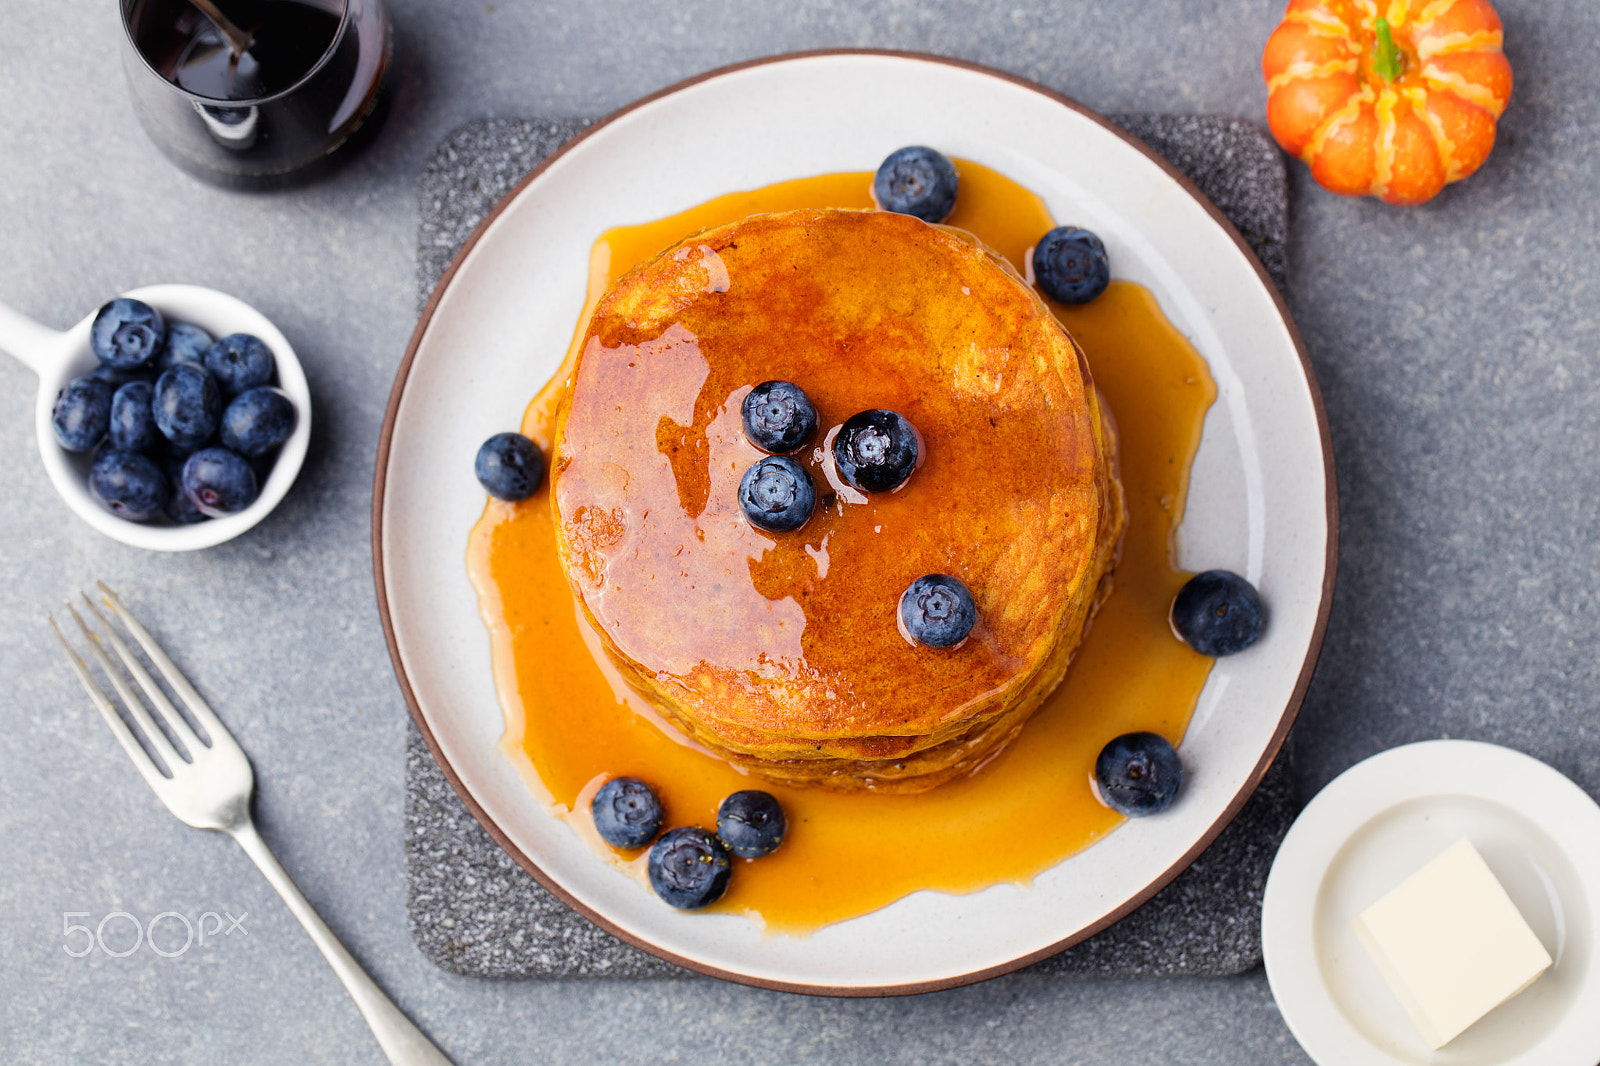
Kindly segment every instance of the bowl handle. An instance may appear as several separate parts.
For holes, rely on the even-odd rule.
[[[4,350],[42,377],[49,371],[55,370],[62,353],[62,346],[59,342],[63,334],[38,323],[3,303],[0,303],[0,350]]]

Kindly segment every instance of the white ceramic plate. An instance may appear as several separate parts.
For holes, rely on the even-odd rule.
[[[1600,808],[1583,790],[1548,765],[1509,749],[1477,742],[1440,740],[1393,748],[1352,767],[1329,784],[1298,817],[1277,856],[1266,886],[1263,915],[1263,954],[1272,991],[1291,1031],[1319,1066],[1419,1066],[1433,1062],[1469,1066],[1594,1066],[1600,1056]],[[1461,837],[1470,838],[1556,962],[1528,990],[1495,1010],[1436,1053],[1429,1050],[1350,928],[1351,919]]]
[[[435,753],[474,813],[519,861],[570,904],[630,942],[704,972],[770,987],[843,995],[915,991],[960,984],[1016,968],[1104,927],[1157,891],[1209,843],[1253,791],[1294,716],[1319,647],[1331,591],[1335,525],[1332,475],[1320,402],[1287,313],[1239,236],[1167,164],[1093,114],[1033,84],[958,62],[903,54],[835,52],[776,58],[714,72],[641,101],[598,125],[546,163],[502,202],[458,257],[425,311],[392,394],[376,475],[374,530],[378,594],[400,683]],[[544,812],[496,745],[504,729],[490,674],[489,644],[462,560],[484,498],[469,471],[481,440],[520,422],[524,406],[559,365],[584,299],[589,248],[606,228],[662,218],[724,193],[813,174],[872,169],[894,148],[917,142],[982,162],[1040,193],[1056,218],[1096,230],[1108,246],[1115,276],[1144,284],[1208,360],[1219,390],[1195,464],[1179,557],[1192,568],[1228,567],[1258,583],[1272,615],[1264,640],[1213,669],[1181,750],[1190,774],[1182,800],[1165,816],[1134,822],[1023,888],[1007,884],[962,897],[926,892],[804,938],[768,937],[742,917],[677,913],[595,858],[568,828]]]

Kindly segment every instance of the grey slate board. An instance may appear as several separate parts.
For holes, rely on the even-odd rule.
[[[423,954],[443,969],[478,977],[688,977],[688,972],[617,940],[568,909],[515,864],[466,810],[413,727],[406,752],[406,849],[407,905],[412,935]],[[1295,813],[1295,788],[1282,759],[1235,820],[1199,859],[1147,904],[1098,935],[1030,968],[1036,974],[1116,977],[1232,975],[1260,964],[1260,901],[1270,863]],[[424,303],[457,250],[488,211],[526,172],[588,123],[578,120],[488,119],[458,128],[439,146],[419,182],[418,307]],[[1288,221],[1286,172],[1279,151],[1259,129],[1241,121],[1174,115],[1121,115],[1113,118],[1185,172],[1242,232],[1278,285],[1283,286]]]

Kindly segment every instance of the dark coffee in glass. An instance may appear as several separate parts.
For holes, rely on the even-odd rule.
[[[237,55],[217,27],[187,0],[120,0],[126,33],[124,65],[139,120],[154,143],[177,165],[202,179],[233,187],[258,188],[286,185],[322,173],[336,158],[334,153],[377,125],[392,48],[389,24],[377,0],[216,0],[223,13],[250,36],[249,47]]]

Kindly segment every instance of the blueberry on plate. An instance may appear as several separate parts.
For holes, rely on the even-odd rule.
[[[169,492],[164,511],[167,517],[176,524],[187,525],[207,520],[209,516],[200,511],[189,498],[183,487],[182,474],[185,458],[170,458],[162,465],[169,485]]]
[[[194,448],[206,442],[217,429],[222,407],[222,395],[217,383],[206,369],[194,364],[180,363],[163,372],[156,380],[152,398],[152,409],[157,427],[165,437],[180,448]]]
[[[54,404],[52,423],[58,442],[69,452],[86,452],[95,447],[108,433],[114,386],[105,381],[87,375],[71,380],[59,393]]]
[[[801,528],[810,518],[816,503],[816,492],[809,474],[798,462],[786,456],[769,456],[753,464],[745,473],[740,484],[738,496],[741,507],[751,524],[767,532],[789,532]]]
[[[920,443],[918,435],[909,421],[894,411],[873,409],[855,414],[843,424],[832,444],[833,457],[841,479],[852,487],[865,492],[883,492],[895,490],[905,483],[918,465]]]
[[[88,476],[88,485],[91,495],[109,511],[117,516],[135,521],[145,521],[161,513],[167,502],[170,490],[167,478],[153,461],[139,453],[113,448],[103,449],[95,458]]]
[[[215,378],[224,395],[231,397],[252,388],[269,384],[272,379],[275,365],[271,351],[263,341],[251,334],[235,333],[224,337],[214,343],[207,349],[203,358],[203,365]]]
[[[258,494],[257,477],[247,460],[226,448],[210,447],[193,453],[185,460],[182,473],[183,490],[197,510],[210,517],[221,517],[241,511],[254,502]]]
[[[1195,651],[1207,656],[1220,657],[1243,651],[1257,641],[1264,627],[1264,608],[1258,592],[1247,580],[1227,570],[1211,570],[1196,575],[1181,588],[1171,606],[1170,621],[1176,634]]]
[[[1183,767],[1176,751],[1166,739],[1154,733],[1138,732],[1117,737],[1104,747],[1095,762],[1094,779],[1098,798],[1106,805],[1130,818],[1159,813],[1171,805],[1182,783]]]
[[[508,432],[494,435],[484,442],[475,458],[474,471],[478,481],[491,496],[505,501],[518,501],[528,498],[537,490],[544,477],[546,467],[545,460],[534,442],[519,433]]]
[[[596,830],[605,842],[618,849],[633,849],[642,847],[655,837],[660,828],[664,815],[662,805],[653,791],[645,782],[633,777],[617,777],[606,781],[596,793],[591,803],[591,812]]]
[[[297,418],[296,407],[284,392],[271,386],[260,386],[241,393],[229,402],[222,415],[219,430],[220,440],[223,446],[251,459],[262,456],[285,441],[293,432]]]
[[[744,399],[741,410],[744,431],[747,438],[755,447],[772,454],[792,453],[804,444],[817,428],[817,412],[806,393],[793,383],[781,381],[768,381],[756,386]]]
[[[873,194],[878,207],[883,210],[911,215],[930,223],[942,222],[954,209],[959,185],[958,173],[952,162],[940,152],[926,146],[908,146],[891,153],[878,168],[873,183]]]
[[[780,803],[766,791],[744,790],[729,795],[719,806],[717,818],[717,835],[732,853],[742,858],[753,859],[768,855],[781,844],[786,832],[786,819]]]
[[[700,909],[714,902],[724,894],[731,876],[731,860],[726,847],[716,836],[697,826],[674,828],[655,842],[648,855],[647,872],[651,887],[662,900],[674,907],[684,910]]]
[[[153,385],[144,381],[132,381],[118,388],[113,395],[110,412],[109,437],[112,447],[128,451],[145,452],[162,440],[162,435],[156,425],[152,409]]]
[[[957,578],[942,574],[932,574],[918,578],[910,584],[900,598],[898,616],[902,632],[916,644],[936,648],[949,648],[961,644],[971,632],[976,620],[975,602],[966,586]]]
[[[92,351],[102,363],[124,369],[143,365],[155,356],[165,336],[165,323],[160,313],[149,305],[135,299],[117,298],[102,306],[91,324],[89,338]]]
[[[1110,280],[1109,260],[1103,242],[1090,231],[1074,226],[1061,226],[1049,231],[1034,248],[1032,262],[1035,280],[1041,290],[1052,299],[1062,303],[1081,304],[1093,300],[1105,290]]]
[[[191,324],[179,322],[169,322],[166,329],[164,346],[158,358],[158,366],[164,370],[179,362],[203,365],[206,352],[215,341],[205,330]]]

